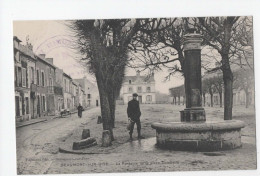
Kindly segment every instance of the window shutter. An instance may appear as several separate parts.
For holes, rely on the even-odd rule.
[[[22,68],[22,87],[26,87],[26,69],[24,68]]]
[[[17,66],[15,66],[15,86],[18,86],[18,72],[17,74],[18,70],[17,72]]]
[[[29,79],[28,75],[28,71],[27,67],[25,71],[26,79],[26,87],[29,87]]]

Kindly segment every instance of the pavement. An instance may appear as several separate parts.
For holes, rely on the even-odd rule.
[[[17,170],[18,174],[69,174],[92,173],[129,172],[187,171],[220,170],[256,170],[255,116],[254,109],[246,109],[242,107],[238,107],[234,109],[234,119],[241,120],[245,122],[247,126],[241,131],[243,147],[238,149],[211,153],[162,150],[156,146],[155,130],[151,129],[151,123],[159,121],[179,121],[179,110],[185,108],[181,106],[163,105],[141,105],[142,116],[141,118],[143,140],[137,140],[136,128],[133,135],[134,141],[128,142],[129,136],[126,128],[127,124],[126,106],[122,105],[118,105],[116,111],[116,124],[113,130],[115,139],[111,147],[101,147],[102,129],[102,124],[97,124],[97,116],[101,113],[99,108],[94,108],[90,110],[83,112],[83,118],[78,118],[76,114],[66,118],[60,118],[26,127],[17,129],[16,133],[17,137]],[[85,149],[81,150],[82,154],[72,154],[59,152],[59,148],[71,149],[74,141],[80,140],[83,129],[90,129],[90,136],[97,139],[98,145]],[[222,108],[209,108],[206,108],[207,120],[216,119],[223,119],[223,112]]]
[[[50,120],[61,117],[60,115],[55,115],[57,116],[46,116],[34,119],[31,119],[27,121],[20,121],[22,122],[18,121],[16,123],[16,128],[20,128],[25,126],[32,125],[38,123],[44,122]],[[70,113],[73,114],[77,113],[77,111],[73,111],[73,112]],[[67,117],[68,116],[70,115],[67,115],[67,116],[63,116],[63,118]]]

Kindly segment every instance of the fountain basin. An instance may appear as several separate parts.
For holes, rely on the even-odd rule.
[[[233,149],[238,148],[242,146],[241,139],[241,128],[245,127],[244,122],[236,120],[228,120],[226,121],[217,121],[195,122],[166,122],[162,123],[158,122],[151,124],[152,128],[156,129],[156,140],[158,147],[170,149],[174,150],[195,151],[213,151]]]

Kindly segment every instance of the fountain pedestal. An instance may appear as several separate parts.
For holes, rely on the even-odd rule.
[[[244,126],[243,121],[229,120],[228,121],[208,122],[202,122],[204,123],[196,122],[181,122],[159,123],[153,123],[152,128],[156,129],[156,138],[158,147],[170,149],[174,150],[201,151],[214,151],[232,149],[236,148],[241,147],[242,143],[241,142],[241,130]]]
[[[201,47],[202,37],[193,30],[190,30],[190,33],[184,36],[183,44],[185,58],[184,61],[185,93],[186,97],[186,108],[180,112],[180,122],[153,123],[152,128],[156,129],[157,145],[162,148],[167,148],[177,150],[209,151],[223,150],[228,149],[233,149],[241,146],[241,130],[244,126],[244,123],[240,121],[236,121],[232,120],[216,122],[210,122],[206,121],[206,116],[204,108],[202,106],[201,85]]]

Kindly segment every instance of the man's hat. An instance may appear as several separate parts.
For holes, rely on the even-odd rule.
[[[133,97],[138,97],[138,95],[139,94],[135,93],[134,92]]]

